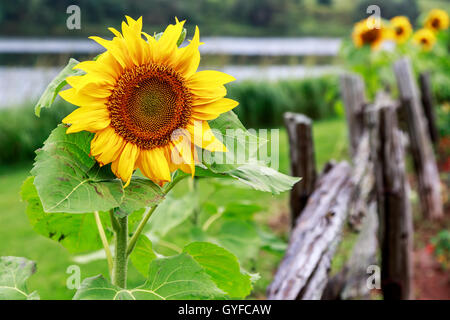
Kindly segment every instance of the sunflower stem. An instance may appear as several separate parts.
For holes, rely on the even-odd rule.
[[[154,206],[146,210],[146,211],[143,218],[140,222],[129,242],[127,249],[127,256],[130,255],[134,248],[138,239],[149,219],[157,207],[157,205],[154,205]]]
[[[147,210],[135,231],[129,242],[127,249],[127,256],[131,254],[135,247],[137,241],[148,221],[151,216],[158,206],[158,204],[155,204],[154,206]],[[163,191],[164,195],[166,195],[171,191],[173,187],[186,177],[187,176],[178,176],[173,179],[171,183],[169,183]]]
[[[112,255],[106,235],[99,215],[98,211],[94,212],[95,219],[99,233],[105,252],[107,260],[108,265],[109,275],[112,276],[113,264],[113,260]]]
[[[112,218],[116,220],[117,223],[115,231],[115,255],[113,269],[113,276],[112,280],[113,284],[122,288],[126,288],[127,276],[127,266],[128,258],[127,253],[128,231],[128,217],[126,216],[122,218],[118,217],[116,218],[112,216]]]

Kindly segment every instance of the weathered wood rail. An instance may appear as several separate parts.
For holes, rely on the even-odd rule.
[[[439,179],[430,138],[434,129],[429,75],[420,75],[422,94],[421,100],[409,61],[402,58],[394,64],[400,95],[399,101],[392,100],[386,92],[379,92],[372,104],[366,101],[364,83],[360,77],[355,75],[343,75],[340,80],[341,92],[344,102],[348,127],[351,162],[328,163],[317,177],[312,136],[312,122],[306,116],[289,113],[284,116],[290,143],[291,168],[292,174],[305,177],[292,190],[290,202],[293,226],[287,251],[267,292],[268,299],[369,299],[371,287],[367,285],[368,267],[381,266],[381,289],[386,300],[413,298],[412,275],[412,264],[413,226],[409,184],[405,168],[406,150],[410,150],[415,165],[424,216],[431,219],[439,219],[442,215],[442,203],[439,192]],[[328,274],[333,257],[339,244],[346,224],[350,226],[346,232],[359,232],[350,257],[341,270],[330,278]],[[402,111],[406,116],[407,134],[399,130],[398,115]],[[381,256],[381,261],[377,261],[377,256]]]

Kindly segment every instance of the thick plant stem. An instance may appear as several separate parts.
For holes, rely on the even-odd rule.
[[[95,219],[99,233],[105,252],[107,260],[109,272],[110,276],[112,276],[113,262],[113,260],[111,252],[107,238],[100,218],[98,211],[94,212]]]
[[[124,218],[116,217],[117,225],[115,230],[115,254],[113,270],[113,284],[122,288],[126,288],[127,274],[127,267],[128,257],[127,253],[128,231],[128,217],[122,217]]]

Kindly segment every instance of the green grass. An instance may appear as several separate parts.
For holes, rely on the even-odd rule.
[[[71,299],[75,291],[66,288],[66,282],[68,275],[66,271],[68,266],[75,264],[71,255],[60,244],[36,234],[32,229],[25,212],[25,203],[20,201],[20,188],[23,181],[29,174],[31,163],[24,163],[0,167],[0,207],[2,211],[0,215],[0,256],[22,256],[35,261],[37,265],[37,273],[30,278],[29,286],[31,290],[38,290],[42,299]],[[347,141],[345,123],[342,118],[318,122],[314,124],[314,136],[318,169],[330,158],[340,159],[345,158],[346,142]],[[287,193],[277,196],[248,190],[248,196],[258,197],[258,201],[268,209],[259,220],[264,223],[280,214],[282,210],[287,210]],[[265,286],[270,283],[273,272],[280,258],[266,253],[261,253],[260,257],[256,264],[257,270],[263,277],[257,285],[254,297],[264,296]],[[101,260],[81,265],[81,279],[101,273],[107,275],[107,266],[105,261]],[[283,128],[280,132],[280,171],[288,173],[289,167],[287,137],[286,132]],[[131,267],[129,286],[140,284],[144,279]],[[244,188],[238,192],[246,192]]]

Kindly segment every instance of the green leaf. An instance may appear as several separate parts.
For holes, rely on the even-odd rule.
[[[217,286],[220,289],[227,293],[232,298],[244,298],[251,293],[252,287],[249,275],[241,272],[239,263],[237,259],[233,254],[221,247],[211,243],[205,242],[193,242],[185,247],[183,251],[190,255],[202,266],[205,271],[211,278]]]
[[[164,199],[164,195],[160,187],[155,184],[151,180],[138,177],[133,177],[128,187],[124,189],[125,194],[122,202],[119,208],[119,212],[130,214],[144,207],[149,207],[159,203]]]
[[[21,257],[3,256],[5,257],[0,257],[0,300],[39,300],[39,295],[35,292],[29,293],[26,282],[31,275],[35,273],[36,269],[36,263]]]
[[[95,250],[102,248],[102,243],[98,233],[97,227],[93,213],[78,214],[58,213],[45,213],[33,182],[35,177],[28,177],[25,181],[22,187],[21,192],[22,199],[28,202],[26,212],[33,230],[39,234],[58,242],[67,249],[70,253],[77,253]],[[105,213],[99,213],[105,227],[109,222],[109,215]],[[108,238],[112,237],[111,231],[105,230]]]
[[[187,195],[181,198],[176,198],[168,196],[157,208],[150,218],[149,221],[150,229],[149,231],[154,235],[158,237],[162,237],[166,235],[170,230],[179,225],[184,221],[194,212],[196,201],[192,198],[192,194],[188,193]]]
[[[156,254],[154,252],[152,248],[152,244],[146,235],[141,235],[138,240],[135,247],[130,256],[130,258],[134,266],[140,273],[146,277],[148,275],[150,263],[156,258]]]
[[[99,211],[107,211],[113,208],[122,207],[122,213],[128,214],[136,210],[157,202],[161,201],[161,189],[151,181],[133,177],[130,190],[123,189],[122,181],[115,178],[108,166],[100,167],[90,155],[90,144],[93,134],[88,132],[81,132],[67,135],[65,125],[59,125],[50,135],[44,144],[43,148],[37,151],[36,161],[31,172],[35,177],[34,183],[40,197],[45,212],[81,213]]]
[[[261,240],[254,224],[236,219],[234,220],[225,220],[216,236],[218,243],[237,256],[240,261],[247,261],[257,257],[261,244]]]
[[[35,106],[35,112],[36,116],[40,117],[40,112],[42,108],[50,108],[59,92],[60,92],[67,83],[66,78],[72,76],[83,75],[84,71],[77,69],[72,68],[79,63],[76,59],[71,58],[68,63],[60,73],[51,81]]]
[[[266,192],[270,192],[273,194],[278,194],[282,192],[290,190],[294,184],[298,182],[302,178],[293,177],[283,174],[269,167],[255,164],[247,164],[238,167],[225,173],[235,178],[254,189]]]
[[[262,210],[260,206],[253,203],[237,202],[233,202],[227,204],[224,211],[222,216],[227,219],[232,219],[251,220],[256,212],[258,212]]]
[[[224,293],[218,288],[198,263],[192,257],[185,253],[170,257],[156,259],[151,262],[149,270],[148,278],[143,285],[133,289],[122,289],[111,284],[101,276],[85,279],[82,283],[80,288],[74,296],[74,300],[179,300],[222,299],[226,297]]]
[[[261,240],[261,249],[263,249],[267,251],[272,253],[281,255],[284,254],[287,248],[287,243],[277,236],[271,232],[265,230],[261,228],[257,228],[259,229],[257,230]]]
[[[291,189],[294,184],[299,181],[299,178],[288,176],[268,167],[258,160],[258,150],[268,141],[261,141],[254,135],[248,132],[233,112],[229,111],[216,119],[209,122],[211,128],[218,131],[223,138],[222,142],[226,145],[228,152],[222,153],[218,152],[212,153],[204,150],[202,159],[205,168],[196,168],[196,175],[202,176],[225,177],[229,177],[234,178],[247,185],[257,190],[278,194]]]

